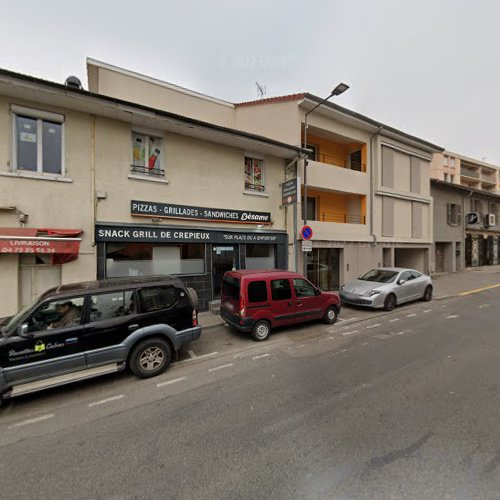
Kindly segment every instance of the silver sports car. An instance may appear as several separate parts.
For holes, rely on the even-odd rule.
[[[343,285],[340,289],[341,303],[374,308],[382,308],[389,311],[394,309],[396,305],[411,301],[421,299],[428,302],[432,299],[433,287],[431,277],[415,270],[403,268],[375,268],[362,275],[357,279]]]

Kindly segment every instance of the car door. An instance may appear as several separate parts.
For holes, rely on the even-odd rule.
[[[138,318],[137,325],[141,327],[158,324],[166,324],[178,331],[188,328],[191,324],[192,318],[192,309],[189,301],[184,291],[179,289],[173,285],[161,285],[159,286],[145,287],[137,291],[138,302],[141,313]]]
[[[416,271],[412,271],[411,275],[411,284],[412,300],[416,300],[422,298],[424,292],[427,285],[427,281],[424,275]]]
[[[292,287],[291,280],[288,278],[270,279],[271,303],[271,313],[273,326],[282,326],[294,323],[296,318],[295,316],[296,312],[292,295]]]
[[[322,305],[323,307],[323,301],[321,295],[317,293],[317,289],[308,281],[302,278],[293,278],[294,297],[296,317],[296,321],[305,321],[313,319],[321,318],[323,314]]]
[[[134,290],[117,290],[110,292],[89,294],[88,299],[88,309],[83,337],[83,344],[85,348],[85,354],[87,367],[123,361],[125,350],[122,345],[127,336],[139,327],[137,319],[139,317]]]
[[[398,277],[395,283],[394,291],[396,295],[398,303],[406,302],[412,299],[411,271],[403,271]]]
[[[84,328],[82,324],[84,305],[84,296],[70,298],[49,300],[41,304],[27,319],[23,325],[23,332],[15,331],[5,340],[0,352],[1,362],[7,382],[14,385],[80,370],[86,368],[81,340]],[[63,309],[68,312],[63,314],[58,311]]]

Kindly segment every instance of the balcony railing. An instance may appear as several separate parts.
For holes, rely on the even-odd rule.
[[[164,177],[165,173],[166,172],[162,169],[156,168],[150,169],[147,167],[132,164],[130,168],[131,173],[136,173],[150,176],[155,177]]]
[[[366,165],[362,163],[333,156],[324,154],[320,152],[316,154],[316,161],[320,162],[334,166],[340,167],[362,172],[366,172]]]
[[[462,176],[471,177],[469,178],[479,179],[480,175],[479,174],[479,170],[475,170],[467,168],[462,166],[461,168],[461,172],[460,172]]]
[[[318,214],[318,220],[322,222],[329,222],[351,224],[359,224],[366,225],[366,216],[357,215],[353,214],[348,214],[336,212],[320,211]]]

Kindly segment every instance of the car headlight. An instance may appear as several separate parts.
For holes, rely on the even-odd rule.
[[[381,291],[377,290],[372,290],[370,291],[365,293],[365,296],[371,297],[381,293]]]

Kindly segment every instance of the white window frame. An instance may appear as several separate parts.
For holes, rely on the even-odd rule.
[[[253,153],[249,152],[244,152],[244,159],[243,166],[245,170],[246,166],[246,159],[249,158],[258,160],[262,161],[262,184],[263,190],[256,190],[246,187],[246,174],[244,170],[244,192],[248,194],[267,196],[266,189],[266,174],[265,159],[263,155]]]
[[[164,134],[159,131],[147,130],[149,129],[132,128],[130,135],[131,145],[130,158],[131,158],[128,178],[137,178],[143,180],[150,180],[152,181],[168,183],[166,179],[166,171],[165,150],[164,143],[165,139]],[[145,167],[146,169],[149,156],[149,138],[151,137],[159,141],[160,159],[160,170],[163,170],[163,175],[153,175],[148,173],[134,172],[132,169],[134,165],[133,150],[134,143],[133,140],[134,135],[141,135],[147,138],[146,144]]]
[[[21,173],[25,176],[31,176],[53,178],[60,178],[65,177],[66,173],[65,162],[65,116],[61,114],[26,107],[12,104],[11,106],[12,126],[12,169],[14,172]],[[26,116],[37,120],[37,171],[32,171],[18,168],[17,159],[17,131],[16,116]],[[43,127],[42,125],[44,120],[61,124],[61,173],[57,174],[43,171]]]

